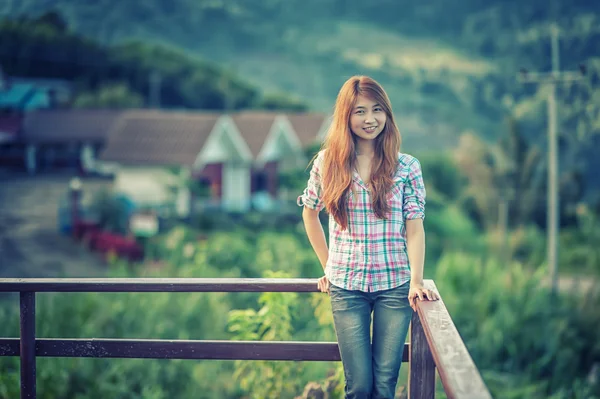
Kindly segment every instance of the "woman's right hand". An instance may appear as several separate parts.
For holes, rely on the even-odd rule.
[[[326,276],[324,276],[318,279],[318,289],[322,292],[328,293],[329,291],[330,283]]]

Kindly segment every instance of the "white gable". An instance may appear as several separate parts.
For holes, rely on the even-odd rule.
[[[275,119],[267,138],[257,158],[257,164],[260,166],[269,161],[283,161],[291,167],[295,167],[298,164],[302,164],[306,162],[301,143],[294,131],[291,125],[285,116],[278,115]]]
[[[225,163],[232,162],[240,162],[244,163],[252,161],[252,155],[250,150],[237,128],[229,116],[225,115],[218,120],[210,134],[203,148],[199,154],[194,164],[194,169],[198,170],[208,163],[214,163],[221,162]]]

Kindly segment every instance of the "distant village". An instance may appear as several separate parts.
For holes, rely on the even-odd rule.
[[[71,82],[49,79],[30,79],[2,76],[0,80],[0,170],[33,175],[67,171],[78,176],[104,176],[113,179],[113,190],[141,206],[154,206],[172,200],[180,217],[189,214],[194,193],[189,189],[190,180],[207,190],[203,203],[230,211],[245,211],[259,198],[265,206],[281,197],[278,181],[279,173],[306,167],[309,161],[305,150],[320,141],[328,126],[328,115],[313,113],[293,113],[257,110],[234,112],[210,112],[189,110],[143,109],[77,109],[68,107],[72,92]]]

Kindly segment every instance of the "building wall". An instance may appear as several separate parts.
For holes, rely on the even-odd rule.
[[[221,199],[222,197],[223,168],[223,163],[219,162],[220,163],[210,163],[205,165],[201,171],[195,172],[193,173],[194,180],[201,182],[202,181],[206,181],[210,187],[211,195],[211,199]]]
[[[251,181],[251,172],[249,167],[246,163],[228,163],[224,165],[223,172],[223,188],[222,203],[224,208],[230,211],[244,212],[250,208],[250,196],[249,196]]]
[[[184,198],[189,197],[189,191],[182,184],[182,180],[183,176],[175,176],[169,169],[162,167],[135,167],[121,166],[115,175],[114,186],[114,191],[119,194],[123,194],[136,203],[136,205],[143,207],[148,206],[170,205],[175,209],[180,216],[186,216],[189,211],[189,206]]]
[[[267,190],[273,198],[277,198],[278,192],[278,177],[279,161],[270,161],[265,164],[264,169],[266,175],[267,185]]]

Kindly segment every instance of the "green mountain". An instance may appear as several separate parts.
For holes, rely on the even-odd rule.
[[[562,126],[571,132],[575,131],[579,145],[600,130],[600,119],[589,115],[598,111],[598,103],[590,105],[590,99],[598,97],[598,74],[600,70],[600,33],[599,6],[587,0],[530,1],[500,0],[441,1],[373,0],[369,2],[349,0],[147,0],[143,2],[127,0],[99,0],[92,2],[65,0],[14,0],[0,5],[0,16],[36,15],[49,10],[59,10],[72,30],[107,44],[123,43],[133,39],[162,44],[217,64],[267,92],[290,93],[307,103],[311,109],[329,113],[341,83],[352,74],[368,74],[381,81],[391,97],[407,147],[444,148],[455,143],[457,135],[465,131],[473,131],[488,139],[496,139],[507,131],[502,121],[510,111],[523,122],[527,136],[543,144],[545,129],[545,94],[541,87],[523,85],[516,80],[519,68],[546,72],[551,66],[550,42],[547,33],[550,22],[556,21],[561,28],[561,67],[574,70],[581,63],[585,63],[591,76],[585,83],[563,88],[559,93]]]

